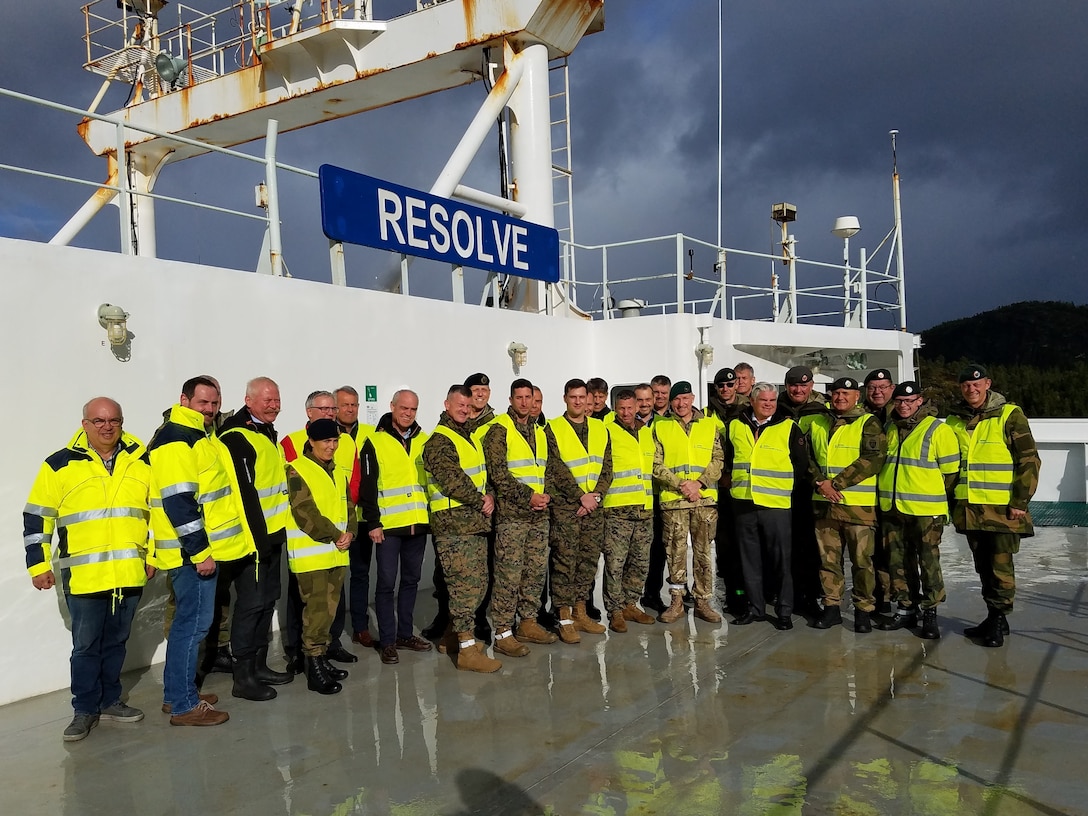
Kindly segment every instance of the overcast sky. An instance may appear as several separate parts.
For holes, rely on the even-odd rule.
[[[725,3],[723,243],[729,247],[771,252],[770,205],[787,200],[799,208],[794,230],[800,256],[831,262],[841,261],[841,242],[829,233],[836,215],[858,215],[863,228],[851,246],[873,249],[892,225],[890,128],[897,129],[904,223],[909,329],[914,330],[1026,298],[1088,301],[1088,235],[1082,223],[1088,204],[1088,63],[1082,42],[1088,30],[1088,3],[1078,0],[1039,3],[842,0],[737,0]],[[577,237],[582,243],[601,243],[680,232],[712,242],[716,235],[718,76],[717,3],[712,0],[607,0],[605,32],[584,39],[571,59]],[[280,160],[314,169],[323,161],[428,189],[485,92],[477,85],[282,137]],[[73,0],[40,0],[8,7],[0,31],[0,86],[85,108],[101,80],[83,70],[83,16]],[[77,138],[73,119],[0,98],[0,137],[6,162],[101,180],[105,167]],[[47,240],[87,196],[88,191],[0,172],[0,235]],[[159,254],[193,260],[193,231],[199,232],[200,261],[251,268],[259,250],[260,234],[216,226],[210,215],[177,214],[183,233],[174,237],[160,209]],[[215,187],[211,200],[250,210],[259,168],[229,167],[219,159],[199,159],[166,169],[159,191],[184,197]],[[318,231],[315,187],[288,179],[285,193],[313,203],[287,227],[287,259],[294,275],[322,277],[321,254],[290,247],[294,234]],[[116,217],[106,211],[76,244],[111,248],[117,241]],[[490,145],[475,163],[470,183],[493,190],[498,180]],[[414,3],[374,0],[377,17],[387,16]],[[106,111],[123,105],[125,89],[118,84],[101,108]],[[352,270],[348,279],[364,285],[377,274]],[[194,0],[189,5],[208,9],[221,4]]]

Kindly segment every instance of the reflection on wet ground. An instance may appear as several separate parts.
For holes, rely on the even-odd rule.
[[[777,632],[769,625],[731,627],[688,620],[585,639],[580,646],[537,646],[527,659],[506,659],[501,673],[484,676],[457,672],[442,655],[405,653],[399,665],[383,666],[374,654],[363,654],[340,696],[321,698],[296,680],[269,704],[233,700],[227,676],[213,674],[205,688],[220,694],[232,721],[215,729],[171,728],[159,712],[161,665],[126,677],[131,702],[149,713],[136,725],[101,724],[83,743],[64,744],[59,736],[70,716],[67,692],[6,706],[0,720],[1,814],[130,814],[534,814],[1088,814],[1083,753],[1088,727],[1088,633],[1085,594],[1088,535],[1079,529],[1050,528],[1024,543],[1016,564],[1021,588],[1005,648],[986,650],[962,638],[961,629],[985,615],[962,537],[946,534],[944,558],[950,601],[941,608],[942,640],[924,642],[906,631],[857,635],[845,628]],[[420,600],[420,615],[430,615],[432,600]]]

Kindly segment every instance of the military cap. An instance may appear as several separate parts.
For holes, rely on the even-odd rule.
[[[898,384],[893,392],[892,398],[911,397],[922,394],[922,390],[919,384],[915,381],[907,381]]]
[[[988,377],[987,371],[982,365],[976,364],[970,364],[959,373],[957,382],[961,383],[980,380]]]
[[[810,368],[806,366],[794,366],[787,371],[784,380],[785,385],[792,385],[807,384],[813,382],[813,374]]]
[[[678,381],[672,385],[669,396],[670,401],[681,395],[689,394],[693,393],[690,382],[686,381]]]
[[[483,373],[475,373],[467,378],[464,383],[465,386],[470,388],[476,386],[489,386],[490,382],[488,376]]]
[[[715,376],[713,382],[716,384],[732,382],[736,381],[736,374],[733,368],[726,367],[719,370]]]
[[[853,390],[860,390],[860,388],[857,380],[849,377],[840,377],[831,384],[830,391],[834,391],[842,389]]]
[[[306,428],[309,439],[315,441],[325,440],[335,438],[339,438],[341,432],[338,425],[335,420],[327,418],[320,418],[309,423]]]
[[[886,369],[881,368],[872,371],[867,374],[864,380],[864,384],[867,385],[871,382],[876,381],[886,381],[893,382],[890,372]]]

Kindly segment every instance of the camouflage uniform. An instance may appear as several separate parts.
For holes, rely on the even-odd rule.
[[[330,639],[330,631],[340,600],[343,583],[347,570],[343,565],[295,574],[302,604],[302,652],[309,657],[325,655]],[[343,531],[322,515],[306,482],[293,467],[288,464],[286,473],[291,510],[299,529],[313,540],[329,543],[339,539]],[[358,521],[355,506],[350,499],[350,487],[345,499],[347,503],[347,531],[358,536]],[[332,475],[336,466],[333,462],[323,463],[312,456],[307,442],[306,455]]]
[[[455,632],[472,632],[474,625],[474,613],[484,597],[489,577],[487,561],[487,534],[491,528],[491,520],[483,514],[483,497],[461,466],[454,443],[441,434],[434,433],[426,440],[423,450],[424,467],[447,497],[462,503],[459,507],[431,512],[430,520],[436,553],[441,564],[450,596],[450,617]],[[458,425],[444,411],[438,422],[471,441],[466,425]]]
[[[812,487],[808,480],[796,480],[791,498],[791,529],[792,535],[791,568],[794,590],[794,606],[800,612],[816,612],[817,602],[823,595],[819,574],[820,558],[815,532],[815,517],[812,498]],[[784,389],[780,393],[778,402],[779,410],[795,421],[803,433],[807,435],[812,422],[818,416],[828,414],[827,397],[820,392],[810,392],[807,402],[797,405],[792,403]]]
[[[649,567],[649,551],[653,536],[653,511],[640,506],[631,505],[604,508],[605,521],[604,554],[605,558],[604,595],[606,610],[611,613],[621,610],[627,606],[636,604],[641,598]],[[638,431],[631,431],[617,421],[616,426],[637,437]]]
[[[1004,428],[1005,441],[1012,455],[1014,467],[1011,489],[1012,497],[1008,506],[971,504],[966,501],[955,501],[952,512],[952,520],[957,531],[965,535],[972,552],[975,568],[981,579],[983,598],[990,610],[1004,614],[1012,612],[1015,593],[1015,573],[1012,555],[1019,551],[1020,538],[1034,535],[1030,512],[1019,520],[1008,519],[1008,508],[1028,511],[1028,503],[1038,486],[1040,462],[1034,439],[1025,414],[1018,408],[1009,416]],[[950,408],[950,414],[964,418],[967,430],[972,431],[981,420],[1000,416],[1007,402],[1003,395],[990,390],[984,403],[977,411],[962,401]]]
[[[890,602],[895,600],[895,595],[893,570],[890,565],[890,545],[882,521],[882,511],[878,505],[877,510],[878,523],[876,533],[873,561],[876,580],[876,600],[878,604],[882,601]],[[863,402],[865,410],[877,418],[882,427],[886,427],[889,421],[894,418],[894,401],[890,399],[883,408],[875,408],[867,400]]]
[[[545,579],[548,553],[549,517],[547,509],[537,511],[530,508],[532,489],[515,478],[508,468],[507,427],[496,422],[487,431],[483,444],[489,479],[494,489],[496,500],[496,536],[494,566],[494,583],[491,605],[492,618],[498,632],[514,626],[516,613],[524,620],[531,620],[536,616]],[[515,427],[536,454],[535,424],[521,425],[511,409],[510,415]]]
[[[551,421],[546,431],[548,447],[548,460],[545,479],[545,492],[551,496],[550,513],[550,543],[552,550],[551,579],[552,601],[555,608],[574,605],[588,596],[596,575],[605,535],[604,513],[599,507],[585,516],[576,516],[583,491],[563,461],[551,427],[555,422],[569,422],[563,415]],[[594,492],[606,494],[612,479],[611,447],[606,443],[603,465]],[[588,422],[570,423],[583,446],[588,446]]]
[[[852,597],[856,610],[872,613],[875,609],[874,596],[876,581],[872,559],[875,545],[875,533],[877,522],[877,503],[874,495],[874,505],[849,505],[814,500],[816,538],[820,556],[820,580],[825,606],[841,606],[845,588],[843,565],[844,548],[849,554],[852,566]],[[832,486],[838,491],[859,484],[870,477],[877,476],[885,460],[887,439],[878,421],[870,415],[865,418],[858,458],[831,480]],[[863,407],[857,406],[841,414],[832,414],[829,440],[839,428],[868,415]],[[827,464],[817,462],[815,455],[810,461],[810,476],[813,484],[826,478],[823,469]]]
[[[703,498],[693,503],[682,498],[678,500],[661,502],[671,594],[684,593],[687,583],[687,542],[690,534],[693,553],[693,596],[697,601],[711,599],[714,591],[714,579],[711,561],[711,545],[716,529],[718,514],[716,499]],[[710,462],[698,479],[703,488],[717,487],[722,474],[724,459],[721,436],[716,434]],[[681,480],[664,463],[664,448],[655,435],[654,479],[658,486],[679,492]],[[692,419],[686,424],[674,417],[689,434],[691,425],[704,416],[698,409],[693,409]]]

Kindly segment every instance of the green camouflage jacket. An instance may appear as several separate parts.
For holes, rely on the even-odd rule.
[[[308,485],[292,466],[288,464],[286,474],[291,511],[300,530],[313,540],[328,543],[336,542],[343,532],[320,512]],[[358,532],[358,520],[354,505],[350,500],[350,487],[346,496],[347,506],[347,531],[357,538]],[[304,447],[304,455],[332,476],[335,469],[335,462],[324,463],[313,456],[309,441]]]
[[[491,519],[483,515],[483,497],[461,466],[457,450],[453,442],[441,434],[432,432],[423,445],[423,461],[426,471],[430,473],[444,495],[462,503],[462,506],[431,513],[430,520],[433,536],[466,535],[489,532],[491,528]],[[467,421],[463,426],[456,423],[443,411],[437,424],[446,427],[472,442]]]

